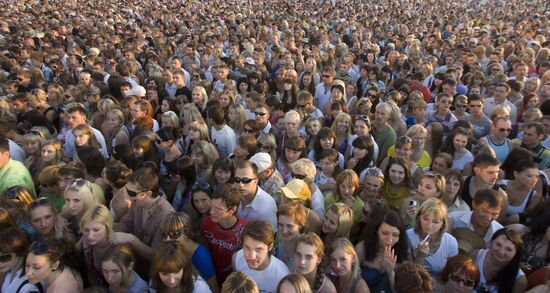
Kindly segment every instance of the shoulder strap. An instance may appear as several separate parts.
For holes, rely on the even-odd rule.
[[[15,292],[18,293],[19,293],[24,286],[30,283],[29,282],[26,278],[19,286]],[[44,291],[42,287],[41,283],[37,283],[35,286],[37,287],[39,293],[43,293]]]

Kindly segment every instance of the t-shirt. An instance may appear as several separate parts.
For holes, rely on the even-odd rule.
[[[445,266],[449,258],[458,254],[458,244],[456,239],[452,235],[445,232],[442,237],[440,244],[438,248],[435,252],[429,254],[425,259],[422,265],[428,272],[434,276],[441,272]],[[420,242],[419,236],[413,228],[411,228],[406,231],[408,239],[409,251],[413,251],[419,246]]]
[[[467,117],[464,120],[471,123],[472,127],[472,131],[473,135],[476,139],[480,139],[480,138],[490,134],[491,124],[492,126],[492,121],[486,116],[484,116],[480,119],[476,119],[471,115]]]
[[[215,127],[211,127],[212,142],[216,147],[219,153],[219,157],[225,157],[232,153],[235,147],[236,143],[236,137],[235,133],[233,129],[227,125],[224,125],[224,127],[218,131]]]
[[[255,281],[258,287],[260,292],[265,293],[272,293],[276,292],[277,287],[281,279],[283,279],[286,275],[290,274],[290,271],[286,265],[286,264],[274,256],[270,256],[270,263],[265,269],[260,271],[256,270],[250,269],[244,257],[243,251],[242,249],[236,252],[235,259],[235,268],[237,272],[242,272],[246,274]]]
[[[209,280],[211,278],[215,275],[215,271],[211,256],[209,250],[203,245],[199,244],[195,250],[192,256],[191,260],[194,267],[198,270],[200,274],[205,280]]]
[[[207,243],[208,248],[211,254],[218,282],[221,285],[232,271],[231,261],[232,263],[232,255],[241,247],[240,239],[240,235],[246,222],[243,218],[238,218],[238,221],[231,228],[227,229],[222,228],[219,224],[212,221],[211,217],[207,217],[204,221],[202,225],[201,233]]]

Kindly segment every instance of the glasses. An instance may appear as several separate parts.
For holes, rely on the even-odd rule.
[[[468,105],[464,104],[456,104],[457,109],[458,108],[460,108],[464,109],[468,107]]]
[[[357,120],[362,120],[367,122],[371,121],[370,120],[368,115],[356,115],[355,118]]]
[[[0,263],[4,263],[8,262],[13,259],[13,253],[4,253],[6,254],[1,254],[0,257]]]
[[[296,174],[293,172],[291,172],[291,177],[297,179],[304,180],[306,177],[306,175],[300,174]]]
[[[498,128],[499,132],[507,132],[509,133],[513,130],[510,128],[499,128],[499,130]]]
[[[12,200],[16,199],[17,195],[18,195],[17,190],[17,186],[7,189],[4,193],[4,195],[6,199]]]
[[[266,115],[268,113],[259,112],[255,112],[255,115],[258,116],[262,117]]]
[[[303,108],[308,107],[306,106],[312,103],[306,103],[302,105],[300,104],[298,104],[298,107]]]
[[[258,147],[263,150],[267,150],[269,151],[271,150],[271,146],[264,144],[258,143]]]
[[[129,197],[135,197],[139,194],[147,191],[144,190],[140,191],[135,192],[137,191],[133,191],[129,190],[126,186],[126,190]]]
[[[42,254],[51,253],[52,251],[49,245],[43,242],[40,241],[36,241],[32,243],[30,247],[30,251],[36,254]]]
[[[451,273],[450,275],[449,273],[449,279],[453,281],[458,283],[462,283],[465,287],[472,287],[475,285],[475,281],[471,280],[466,280],[462,279],[459,277]]]
[[[245,178],[235,177],[231,179],[232,183],[239,184],[242,182],[245,185],[250,183],[257,178]]]
[[[183,232],[179,231],[177,232],[161,233],[162,240],[163,239],[179,239],[183,234]]]

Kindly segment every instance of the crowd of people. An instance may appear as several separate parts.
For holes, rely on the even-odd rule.
[[[529,293],[550,292],[550,13],[546,1],[339,0],[195,1],[106,1],[2,1],[0,16],[0,292],[197,292],[285,292],[361,293],[376,292]]]

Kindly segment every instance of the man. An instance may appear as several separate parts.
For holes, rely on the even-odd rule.
[[[317,102],[316,107],[320,109],[324,109],[326,103],[330,100],[331,96],[331,89],[335,74],[335,69],[329,66],[323,70],[322,75],[322,82],[317,85],[315,91],[315,98]]]
[[[523,61],[517,61],[513,66],[513,76],[508,79],[511,80],[516,80],[525,83],[527,78],[529,68],[528,67]]]
[[[464,119],[472,125],[472,131],[474,138],[479,139],[490,134],[492,122],[483,112],[484,99],[481,95],[473,94],[469,96],[468,106],[471,115],[468,116]]]
[[[458,120],[454,114],[450,110],[450,108],[453,103],[453,96],[448,93],[444,92],[437,95],[435,104],[436,110],[429,114],[428,119],[428,124],[435,122],[439,122],[443,127],[445,135],[449,135],[453,127],[454,123]]]
[[[392,127],[388,123],[391,113],[391,107],[387,102],[382,102],[377,105],[375,111],[375,119],[373,123],[373,135],[378,146],[380,151],[378,156],[377,165],[381,163],[383,159],[387,156],[387,151],[391,146],[395,145],[396,139],[396,133]]]
[[[507,98],[510,92],[510,86],[503,82],[496,84],[493,94],[493,97],[486,99],[486,103],[484,109],[484,114],[490,117],[496,105],[502,105],[508,109],[510,113],[510,119],[513,125],[517,120],[517,108],[514,104],[507,100]]]
[[[499,116],[494,118],[491,128],[491,133],[488,135],[479,139],[477,143],[485,144],[492,148],[496,155],[496,157],[501,164],[502,164],[513,147],[512,141],[507,138],[512,130],[512,123],[507,117],[503,117]]]
[[[258,186],[258,169],[251,161],[242,161],[237,164],[232,181],[235,188],[239,191],[241,198],[237,213],[239,217],[241,217],[248,221],[258,220],[262,220],[266,221],[272,225],[273,231],[277,231],[277,217],[276,215],[277,209],[275,201],[271,195],[267,193]]]
[[[241,240],[243,245],[242,249],[236,252],[233,256],[233,267],[235,272],[243,272],[255,281],[261,292],[276,292],[279,282],[287,275],[291,273],[285,263],[270,254],[270,252],[273,248],[274,240],[274,235],[270,225],[264,221],[254,221],[246,224],[241,234]]]
[[[304,114],[304,120],[311,118],[322,120],[324,119],[324,113],[320,110],[313,104],[314,100],[313,95],[307,91],[303,91],[298,94],[297,99],[297,110]]]
[[[255,115],[255,119],[259,124],[261,132],[269,134],[270,133],[271,134],[276,138],[278,138],[279,134],[277,129],[271,125],[271,124],[269,120],[271,116],[271,111],[269,107],[265,104],[264,103],[260,103],[256,105],[254,115]]]
[[[213,83],[213,89],[220,92],[223,91],[225,83],[228,81],[229,69],[228,65],[224,63],[220,63],[220,64],[216,66],[216,75],[213,77],[217,80]]]
[[[241,245],[240,239],[241,233],[246,221],[236,215],[237,210],[241,199],[238,191],[234,187],[227,186],[211,194],[211,203],[210,215],[202,224],[201,233],[207,243],[215,267],[217,280],[220,287],[232,271],[232,255],[238,250]]]
[[[131,107],[131,115],[132,119],[128,126],[127,127],[130,132],[133,132],[135,128],[134,122],[140,118],[145,116],[149,116],[148,114],[153,111],[153,108],[151,104],[148,100],[142,99],[137,99]],[[153,123],[153,127],[152,130],[153,132],[157,132],[160,128],[158,121],[156,119],[152,119]]]
[[[25,186],[28,191],[34,196],[36,196],[35,186],[32,178],[27,168],[21,162],[11,159],[10,152],[10,147],[9,142],[5,137],[0,137],[0,194],[2,194],[8,189],[17,185],[21,185]]]
[[[475,194],[472,204],[472,211],[459,211],[450,213],[451,223],[451,230],[459,228],[466,228],[471,230],[481,237],[482,237],[488,248],[492,237],[495,232],[504,227],[496,220],[499,216],[503,204],[496,190],[490,189],[480,189]]]
[[[185,86],[186,85],[190,84],[191,80],[191,77],[189,73],[183,66],[183,62],[180,58],[176,57],[174,57],[171,62],[170,65],[172,71],[179,71],[183,72],[184,78],[183,77]]]
[[[236,135],[234,130],[225,123],[225,113],[224,109],[220,106],[213,105],[209,107],[207,111],[207,119],[208,123],[211,127],[211,132],[212,142],[216,147],[219,153],[220,157],[225,157],[229,155],[234,150],[236,143]]]
[[[26,93],[38,87],[36,85],[32,84],[31,79],[31,71],[27,69],[23,69],[17,73],[17,80],[18,90],[16,90],[20,93]]]
[[[545,137],[545,127],[539,122],[530,122],[525,125],[523,133],[523,139],[516,138],[512,142],[516,145],[524,148],[530,151],[533,156],[533,161],[538,164],[539,170],[544,170],[550,167],[550,150],[541,144],[541,142]]]
[[[500,164],[497,159],[490,155],[486,154],[480,154],[474,158],[472,163],[474,174],[465,178],[461,198],[472,208],[474,207],[472,203],[472,195],[477,194],[477,191],[481,189],[491,189],[496,190],[502,204],[500,206],[501,221],[504,219],[508,203],[506,192],[496,185],[500,170]]]
[[[77,104],[70,107],[67,111],[67,123],[70,129],[72,129],[79,125],[87,123],[87,115],[86,111],[82,105]],[[75,140],[73,133],[69,129],[65,136],[65,154],[69,160],[74,159],[76,155],[76,151]],[[93,132],[93,134],[101,146],[100,151],[105,158],[109,158],[105,141],[104,137],[100,131],[90,126]]]
[[[192,102],[192,93],[190,90],[186,85],[184,72],[181,70],[174,70],[173,73],[173,80],[176,87],[175,96],[176,97],[182,95],[186,96],[189,102]]]
[[[262,152],[258,152],[250,158],[250,162],[257,166],[258,172],[258,178],[260,182],[260,187],[270,195],[275,195],[279,191],[280,187],[285,186],[282,176],[279,172],[274,166],[271,157],[269,153]]]
[[[546,148],[550,148],[550,117],[549,115],[545,115],[540,119],[540,123],[544,126],[545,130],[545,134],[543,140],[542,138],[541,142]]]
[[[123,216],[120,222],[116,223],[114,228],[116,232],[113,236],[114,242],[119,243],[129,243],[136,252],[140,256],[145,260],[151,260],[155,249],[159,246],[162,241],[160,230],[161,223],[166,216],[174,211],[171,204],[159,193],[159,179],[155,171],[149,168],[141,168],[132,174],[129,178],[125,188],[129,197],[133,202],[127,214]]]

